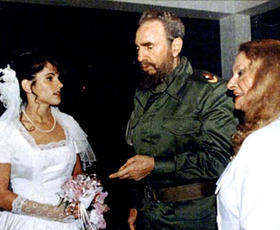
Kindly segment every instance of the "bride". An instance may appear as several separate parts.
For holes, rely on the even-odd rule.
[[[24,230],[41,229],[76,230],[80,229],[79,221],[76,220],[78,216],[76,204],[72,204],[68,206],[60,205],[58,194],[64,181],[72,175],[79,175],[82,171],[81,163],[85,167],[95,160],[94,154],[87,140],[87,136],[73,118],[54,107],[61,103],[61,90],[63,85],[60,81],[57,63],[49,58],[30,53],[26,53],[16,58],[12,65],[12,70],[8,67],[1,70],[2,74],[0,78],[0,98],[6,109],[0,119],[0,208],[0,230]]]

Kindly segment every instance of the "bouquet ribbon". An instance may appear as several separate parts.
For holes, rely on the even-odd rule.
[[[86,230],[84,226],[86,224],[88,225],[88,229],[93,230],[97,230],[97,228],[93,225],[91,223],[86,209],[83,203],[79,203],[79,215],[80,213],[79,218],[82,223],[83,223],[82,226],[82,230]]]

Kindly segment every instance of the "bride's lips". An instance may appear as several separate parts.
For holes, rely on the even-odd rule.
[[[61,92],[58,92],[54,93],[54,95],[59,96],[61,96]]]

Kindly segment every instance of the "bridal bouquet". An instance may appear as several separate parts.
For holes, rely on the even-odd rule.
[[[103,188],[99,180],[97,179],[95,174],[87,175],[79,174],[75,179],[71,177],[65,181],[65,182],[62,186],[62,190],[59,194],[62,202],[67,204],[72,203],[79,203],[79,217],[85,230],[84,225],[87,230],[92,230],[103,229],[107,226],[104,218],[103,213],[109,210],[108,206],[104,203],[104,199],[106,198],[108,194],[107,192],[103,192]]]

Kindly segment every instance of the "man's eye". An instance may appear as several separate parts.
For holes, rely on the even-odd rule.
[[[153,49],[153,45],[150,45],[146,47],[150,50]]]
[[[46,78],[48,81],[52,81],[53,79],[53,77],[48,77]]]

